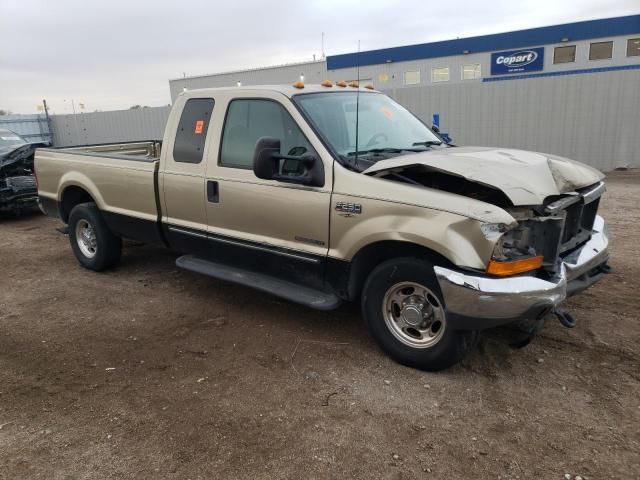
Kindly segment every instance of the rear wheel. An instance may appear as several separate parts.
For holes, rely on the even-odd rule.
[[[363,315],[374,338],[382,349],[399,363],[416,368],[431,371],[441,370],[453,365],[461,360],[473,345],[477,336],[476,332],[455,330],[448,324],[441,292],[433,271],[433,265],[425,260],[411,258],[400,258],[387,261],[375,268],[368,278],[363,289],[362,302]]]
[[[122,246],[122,240],[110,231],[94,202],[76,205],[72,210],[69,217],[68,231],[71,247],[79,263],[85,268],[96,271],[100,271],[113,266],[120,260]]]

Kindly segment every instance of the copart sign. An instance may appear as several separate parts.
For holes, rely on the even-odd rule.
[[[507,51],[491,53],[491,75],[497,75],[535,71],[539,71],[543,69],[544,59],[544,47]]]

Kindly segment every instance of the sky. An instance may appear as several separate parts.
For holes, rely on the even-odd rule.
[[[349,2],[345,0],[308,1],[284,0],[269,2],[250,0],[227,2],[196,0],[168,1],[158,0],[0,0],[0,108],[15,113],[34,113],[45,98],[53,113],[71,113],[73,103],[79,112],[81,102],[86,111],[126,109],[135,104],[157,106],[170,104],[168,80],[180,77],[312,60],[314,53],[319,59],[322,51],[322,31],[325,35],[324,48],[326,55],[354,52],[360,40],[362,51],[380,48],[481,35],[584,20],[636,14],[640,13],[639,0],[576,0],[571,2],[554,0],[517,1],[513,0],[471,1],[450,0],[438,2],[421,0]]]

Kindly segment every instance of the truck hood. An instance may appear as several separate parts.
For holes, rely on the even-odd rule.
[[[33,144],[26,144],[5,150],[0,150],[0,178],[17,175],[32,174],[34,163],[34,153],[36,148],[44,145],[41,143],[35,143]]]
[[[546,197],[568,192],[591,185],[601,180],[605,176],[596,169],[572,160],[554,155],[513,149],[485,147],[453,147],[405,155],[379,161],[362,173],[369,175],[395,171],[399,172],[407,168],[423,166],[430,170],[438,171],[465,178],[470,181],[497,189],[503,192],[514,205],[541,205]]]

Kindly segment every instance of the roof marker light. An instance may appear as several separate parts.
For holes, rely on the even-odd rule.
[[[304,82],[300,80],[299,80],[292,84],[294,88],[303,89],[304,87]]]
[[[333,85],[333,83],[329,80],[325,80],[321,82],[321,86],[326,87],[332,87]]]
[[[336,82],[336,86],[341,87],[346,87],[347,85],[345,81],[344,80],[340,80]]]
[[[359,87],[359,85],[358,81],[354,81],[356,80],[352,81],[349,84],[350,87],[357,88]]]
[[[371,83],[369,83],[365,85],[364,88],[372,90],[374,90],[374,85]]]

